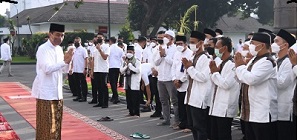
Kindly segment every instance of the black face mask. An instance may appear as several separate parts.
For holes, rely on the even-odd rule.
[[[80,46],[80,43],[76,42],[75,41],[74,45],[76,48]]]
[[[163,44],[163,40],[160,39],[156,41],[160,44]]]
[[[207,47],[206,50],[207,51],[209,55],[214,55],[215,53],[214,48],[210,47]]]
[[[101,39],[97,39],[97,43],[100,43],[100,45],[103,41],[103,39],[99,38]]]

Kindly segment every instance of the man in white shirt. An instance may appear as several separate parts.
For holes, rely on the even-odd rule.
[[[176,51],[176,47],[174,44],[175,37],[175,33],[173,31],[169,30],[165,32],[165,36],[163,39],[163,45],[159,45],[159,50],[154,57],[154,62],[155,64],[158,68],[158,88],[161,104],[162,102],[162,108],[164,120],[156,125],[170,125],[170,103],[174,104],[173,105],[174,115],[175,115],[174,122],[170,127],[174,127],[178,126],[179,122],[178,104],[178,100],[176,94],[176,90],[175,86],[172,81],[172,77],[170,73],[174,58],[174,55]]]
[[[102,40],[101,42],[98,38],[98,42],[96,45],[96,50],[94,50],[92,57],[91,77],[94,81],[95,82],[94,85],[96,90],[96,94],[98,91],[98,98],[96,101],[98,100],[98,104],[92,107],[98,107],[107,108],[108,106],[108,94],[107,79],[109,66],[108,63],[108,58],[110,53],[110,49],[108,44],[104,44]]]
[[[0,69],[0,74],[1,74],[4,68],[4,66],[5,68],[7,64],[8,66],[8,77],[12,77],[11,70],[11,63],[12,59],[11,54],[11,49],[9,45],[9,37],[6,38],[2,40],[5,42],[1,45],[1,59],[3,62],[3,64]]]
[[[296,39],[288,32],[282,29],[278,32],[278,33],[274,40],[274,42],[271,46],[272,50],[272,52],[277,54],[278,57],[277,62],[278,71],[277,75],[277,82],[278,98],[277,96],[278,104],[278,119],[277,123],[278,129],[278,140],[292,139],[292,131],[288,130],[293,127],[292,126],[293,103],[292,100],[297,81],[297,77],[296,76],[293,72],[293,67],[288,57],[288,50],[295,42],[296,44]]]
[[[238,45],[237,43],[234,49],[234,55],[236,52],[240,52],[240,54],[243,49],[243,44],[242,39],[239,39]]]
[[[63,77],[63,71],[67,72],[69,64],[72,58],[73,53],[73,49],[69,50],[64,56],[62,48],[58,45],[60,45],[64,38],[64,25],[55,24],[51,23],[50,26],[49,36],[49,40],[45,43],[41,45],[38,49],[36,56],[37,60],[36,69],[37,75],[33,83],[32,90],[32,96],[36,98],[37,100],[36,104],[37,108],[36,113],[36,139],[40,140],[43,139],[54,139],[61,140],[61,132],[63,109],[63,91],[62,87],[63,85],[62,81]]]
[[[173,61],[171,73],[173,78],[172,79],[173,82],[177,90],[178,106],[179,118],[180,124],[172,129],[190,129],[188,126],[187,119],[186,106],[184,103],[185,98],[188,85],[188,81],[186,72],[182,63],[182,59],[185,58],[189,59],[190,60],[193,54],[193,53],[188,47],[186,43],[187,40],[185,36],[181,36],[177,35],[176,38],[176,48],[177,50],[174,55],[174,61]],[[187,131],[191,131],[189,130],[184,130]]]
[[[187,109],[187,113],[189,126],[192,126],[192,130],[194,139],[197,140],[201,139],[206,140],[208,136],[207,131],[207,117],[208,113],[207,111],[208,101],[208,97],[211,93],[211,84],[209,66],[210,59],[204,50],[204,46],[205,34],[197,31],[192,31],[190,38],[190,48],[194,53],[193,60],[189,60],[183,57],[182,62],[189,76],[189,85],[187,90],[187,94],[184,103],[188,105]]]
[[[74,75],[72,73],[68,73],[68,79],[68,83],[71,91],[73,95],[73,96],[77,96],[76,92],[75,81]],[[74,45],[73,41],[68,41],[68,47],[66,52],[67,52],[72,49],[73,50],[77,49],[76,48]],[[71,70],[72,60],[69,65],[69,67],[68,72]]]
[[[125,85],[124,83],[126,94],[127,108],[129,109],[129,113],[128,116],[140,116],[139,103],[140,91],[141,71],[141,63],[134,55],[134,46],[128,46],[127,49],[126,57],[124,65],[120,68],[120,72],[125,75]]]
[[[210,70],[212,74],[211,77],[212,82],[215,84],[215,90],[212,95],[210,108],[209,113],[211,121],[211,140],[232,140],[231,131],[231,126],[233,118],[236,117],[238,110],[238,100],[240,91],[240,87],[238,82],[236,81],[234,67],[235,69],[235,64],[231,55],[232,49],[232,42],[230,38],[226,37],[220,37],[217,42],[215,48],[217,53],[222,54],[219,56],[222,60],[222,62],[218,67],[215,61],[211,61],[209,67],[210,65]]]
[[[73,101],[86,102],[87,100],[87,91],[88,93],[86,77],[88,70],[88,54],[86,49],[81,46],[81,39],[80,37],[76,37],[74,41],[74,45],[76,48],[76,50],[75,50],[72,62],[72,66],[71,73],[73,73],[75,78],[76,92],[77,96],[78,94],[77,98],[73,99]]]
[[[247,65],[244,61],[241,53],[237,53],[234,60],[235,62],[236,68],[235,72],[238,79],[242,84],[242,103],[241,118],[245,123],[245,133],[246,139],[251,140],[255,139],[268,140],[272,140],[277,139],[276,134],[277,134],[276,129],[275,120],[276,122],[278,117],[277,90],[277,77],[276,64],[270,54],[270,35],[263,33],[254,33],[249,47],[250,53],[254,56]]]
[[[293,103],[293,119],[292,124],[293,122],[291,130],[292,132],[292,140],[296,140],[297,138],[297,83],[295,89],[294,87]],[[297,54],[296,50],[295,50],[292,48],[290,48],[288,54],[288,58],[289,56],[290,61],[292,64],[293,72],[297,78]],[[293,47],[297,47],[297,44],[294,44]]]
[[[119,47],[118,47],[116,43],[116,39],[115,37],[111,37],[109,40],[110,49],[109,60],[109,79],[111,87],[113,93],[112,97],[110,101],[114,103],[115,104],[119,103],[120,101],[118,97],[118,93],[117,88],[118,79],[120,71],[120,69],[123,63],[123,58],[124,54],[123,50]]]
[[[142,36],[141,35],[138,39],[138,43],[136,43],[135,48],[135,54],[136,58],[142,62],[142,63],[147,62],[146,57],[144,61],[143,59],[143,52],[146,45],[147,38]]]

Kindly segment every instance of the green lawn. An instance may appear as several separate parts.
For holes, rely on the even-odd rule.
[[[12,58],[12,63],[35,63],[36,61],[36,59],[31,59],[27,56],[17,56]]]

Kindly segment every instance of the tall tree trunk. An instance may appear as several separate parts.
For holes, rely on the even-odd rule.
[[[149,22],[155,10],[155,5],[151,4],[150,4],[146,1],[140,1],[144,6],[145,7],[147,11],[143,21],[141,25],[140,32],[141,30],[141,35],[144,36],[148,35],[147,34],[147,33]]]
[[[150,36],[155,36],[157,32],[161,25],[167,17],[171,11],[172,11],[176,8],[183,3],[187,1],[188,0],[181,0],[176,3],[175,1],[170,7],[171,8],[169,8],[163,13],[161,15],[158,21],[155,25],[151,33],[150,32]]]

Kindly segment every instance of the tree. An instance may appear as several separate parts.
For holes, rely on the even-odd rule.
[[[175,28],[177,23],[180,19],[182,14],[189,8],[193,5],[198,5],[197,15],[194,18],[192,15],[190,18],[191,21],[196,21],[195,18],[196,18],[199,24],[199,29],[197,30],[202,30],[206,27],[213,28],[216,24],[220,17],[226,14],[233,16],[239,12],[243,12],[243,18],[246,18],[250,16],[250,13],[256,13],[259,17],[258,21],[264,24],[268,24],[272,23],[273,17],[273,0],[255,0],[251,1],[247,0],[233,0],[231,1],[225,0],[168,0],[131,0],[129,6],[128,14],[128,19],[133,30],[140,30],[142,35],[147,35],[147,31],[150,27],[154,27],[150,35],[151,36],[155,35],[158,30],[161,26],[169,28],[170,27]],[[192,28],[194,23],[190,23],[188,26]]]
[[[127,20],[125,24],[121,29],[120,32],[118,35],[123,37],[123,42],[127,44],[129,44],[130,39],[131,40],[134,40],[134,36],[131,29],[130,30],[130,26]]]
[[[7,18],[4,16],[0,15],[0,27],[4,27],[7,22]]]

